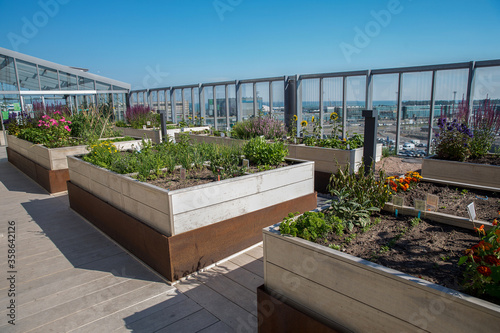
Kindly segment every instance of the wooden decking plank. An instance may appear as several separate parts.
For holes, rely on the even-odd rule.
[[[248,323],[254,327],[257,327],[257,318],[236,304],[216,292],[212,289],[193,278],[189,278],[175,285],[177,288],[187,296],[191,298],[230,327],[235,330],[242,325]]]
[[[243,254],[240,255],[231,259],[230,261],[235,264],[243,268],[248,270],[257,275],[263,278],[264,276],[264,271],[263,262],[243,253]]]
[[[218,322],[197,332],[198,333],[232,333],[235,331],[234,330],[223,322],[221,321]]]
[[[195,332],[210,326],[217,322],[219,320],[208,311],[204,309],[202,309],[197,312],[176,322],[155,332],[161,333],[182,332]]]
[[[59,331],[68,332],[84,325],[100,319],[123,309],[142,302],[148,299],[153,298],[165,299],[170,287],[163,283],[149,283],[144,281],[134,280],[128,280],[123,285],[123,290],[115,293],[110,297],[102,297],[103,292],[101,292],[98,301],[78,311],[74,311],[70,314],[50,322],[45,320],[46,324],[38,327],[32,332],[44,332]],[[130,285],[136,285],[137,288],[130,289]]]
[[[244,309],[248,312],[257,317],[256,290],[253,292],[246,288],[231,280],[225,276],[214,271],[210,270],[196,275],[195,277],[209,287],[218,293]]]
[[[179,293],[178,295],[166,301],[161,302],[142,311],[123,316],[121,315],[122,320],[121,327],[114,327],[113,330],[108,330],[108,332],[154,332],[174,323],[197,312],[203,308],[194,301]],[[78,333],[92,333],[99,329],[99,326],[94,326],[94,330],[82,330],[78,329]]]
[[[261,245],[259,245],[245,252],[245,254],[246,254],[254,258],[262,261],[263,259],[263,246]]]
[[[237,265],[230,261],[226,261],[214,267],[213,270],[224,275],[234,281],[238,283],[244,287],[256,293],[257,286],[258,287],[264,283],[264,281],[262,277],[253,273],[246,269]]]

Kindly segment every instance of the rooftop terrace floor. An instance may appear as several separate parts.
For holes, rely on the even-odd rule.
[[[236,332],[257,332],[256,288],[263,283],[263,252],[261,244],[205,271],[190,277],[172,286],[70,209],[67,194],[51,195],[8,162],[5,147],[0,147],[0,259],[0,332]],[[9,223],[15,224],[15,267],[9,267],[7,263]],[[15,300],[15,325],[9,324],[8,305]],[[15,293],[9,295],[9,289]]]

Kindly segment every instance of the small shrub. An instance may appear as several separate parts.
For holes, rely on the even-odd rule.
[[[288,234],[297,237],[312,241],[316,241],[317,239],[325,236],[333,228],[325,220],[324,214],[320,212],[306,212],[297,218],[291,217],[290,216],[284,219],[280,226],[280,234]]]
[[[442,117],[438,120],[439,132],[435,134],[435,147],[434,151],[438,158],[447,160],[462,161],[466,160],[470,154],[470,149],[473,136],[472,132],[465,123],[460,124],[456,119],[450,122],[446,118]]]
[[[258,137],[252,139],[243,146],[243,152],[247,159],[252,163],[256,165],[272,165],[276,166],[283,162],[288,153],[288,150],[282,142],[267,143],[264,138]]]

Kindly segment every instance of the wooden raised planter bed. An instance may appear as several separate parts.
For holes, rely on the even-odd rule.
[[[294,144],[288,144],[288,148],[289,152],[287,157],[291,158],[311,161],[315,161],[315,190],[323,193],[327,192],[327,187],[331,174],[337,172],[339,168],[345,168],[348,164],[351,172],[357,172],[361,164],[363,155],[363,148],[348,150],[318,147],[314,147]],[[235,145],[242,146],[248,141],[223,137],[215,137],[206,135],[190,134],[190,138],[197,143],[203,142],[224,145]],[[380,161],[382,154],[382,144],[377,145],[376,161]]]
[[[160,129],[150,129],[152,128],[144,129],[136,129],[129,127],[115,127],[115,129],[119,131],[123,136],[129,136],[141,138],[145,138],[150,139],[153,143],[158,144],[162,142],[162,135]],[[173,139],[176,133],[198,131],[207,130],[211,127],[207,126],[201,126],[197,127],[191,127],[175,129],[167,129],[167,135]]]
[[[272,313],[269,309],[269,300],[267,304],[259,303],[259,322],[263,323],[260,332],[268,332],[267,327],[273,327],[279,331],[283,318],[290,315],[290,311],[299,311],[309,320],[322,323],[340,332],[497,332],[500,319],[500,306],[476,298],[429,282],[383,266],[299,238],[281,235],[276,227],[269,227],[263,230],[265,286],[262,292],[288,305],[293,310],[284,310],[280,313]]]
[[[93,165],[75,157],[68,157],[70,180],[68,190],[71,207],[170,281],[174,281],[255,244],[262,240],[262,228],[283,219],[288,213],[297,211],[304,212],[316,208],[316,194],[313,188],[313,171],[314,163],[305,161],[282,168],[173,191],[169,191]]]
[[[500,191],[500,166],[462,162],[442,160],[436,159],[431,156],[423,159],[421,176],[426,180],[443,183],[461,183],[462,186],[475,188],[480,187],[496,191]]]
[[[69,180],[69,173],[68,169],[67,156],[83,154],[89,153],[85,145],[68,147],[52,148],[48,148],[39,144],[35,144],[8,134],[7,139],[8,143],[7,152],[9,161],[24,173],[34,180],[43,187],[50,193],[55,193],[67,190],[66,182]],[[141,140],[135,140],[131,141],[125,141],[113,143],[118,149],[123,150],[128,149],[141,144]]]

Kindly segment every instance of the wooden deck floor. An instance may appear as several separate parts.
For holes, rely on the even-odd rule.
[[[256,288],[263,283],[262,245],[173,286],[167,284],[153,272],[106,237],[69,208],[67,195],[50,195],[38,185],[7,162],[5,147],[0,147],[0,210],[1,214],[0,251],[0,332],[237,332],[257,332],[256,303]],[[7,263],[8,245],[8,221],[15,221],[15,267],[9,268]],[[15,326],[8,323],[9,303],[15,301]],[[12,286],[7,278],[13,275],[15,279]],[[8,293],[14,287],[15,295]]]

